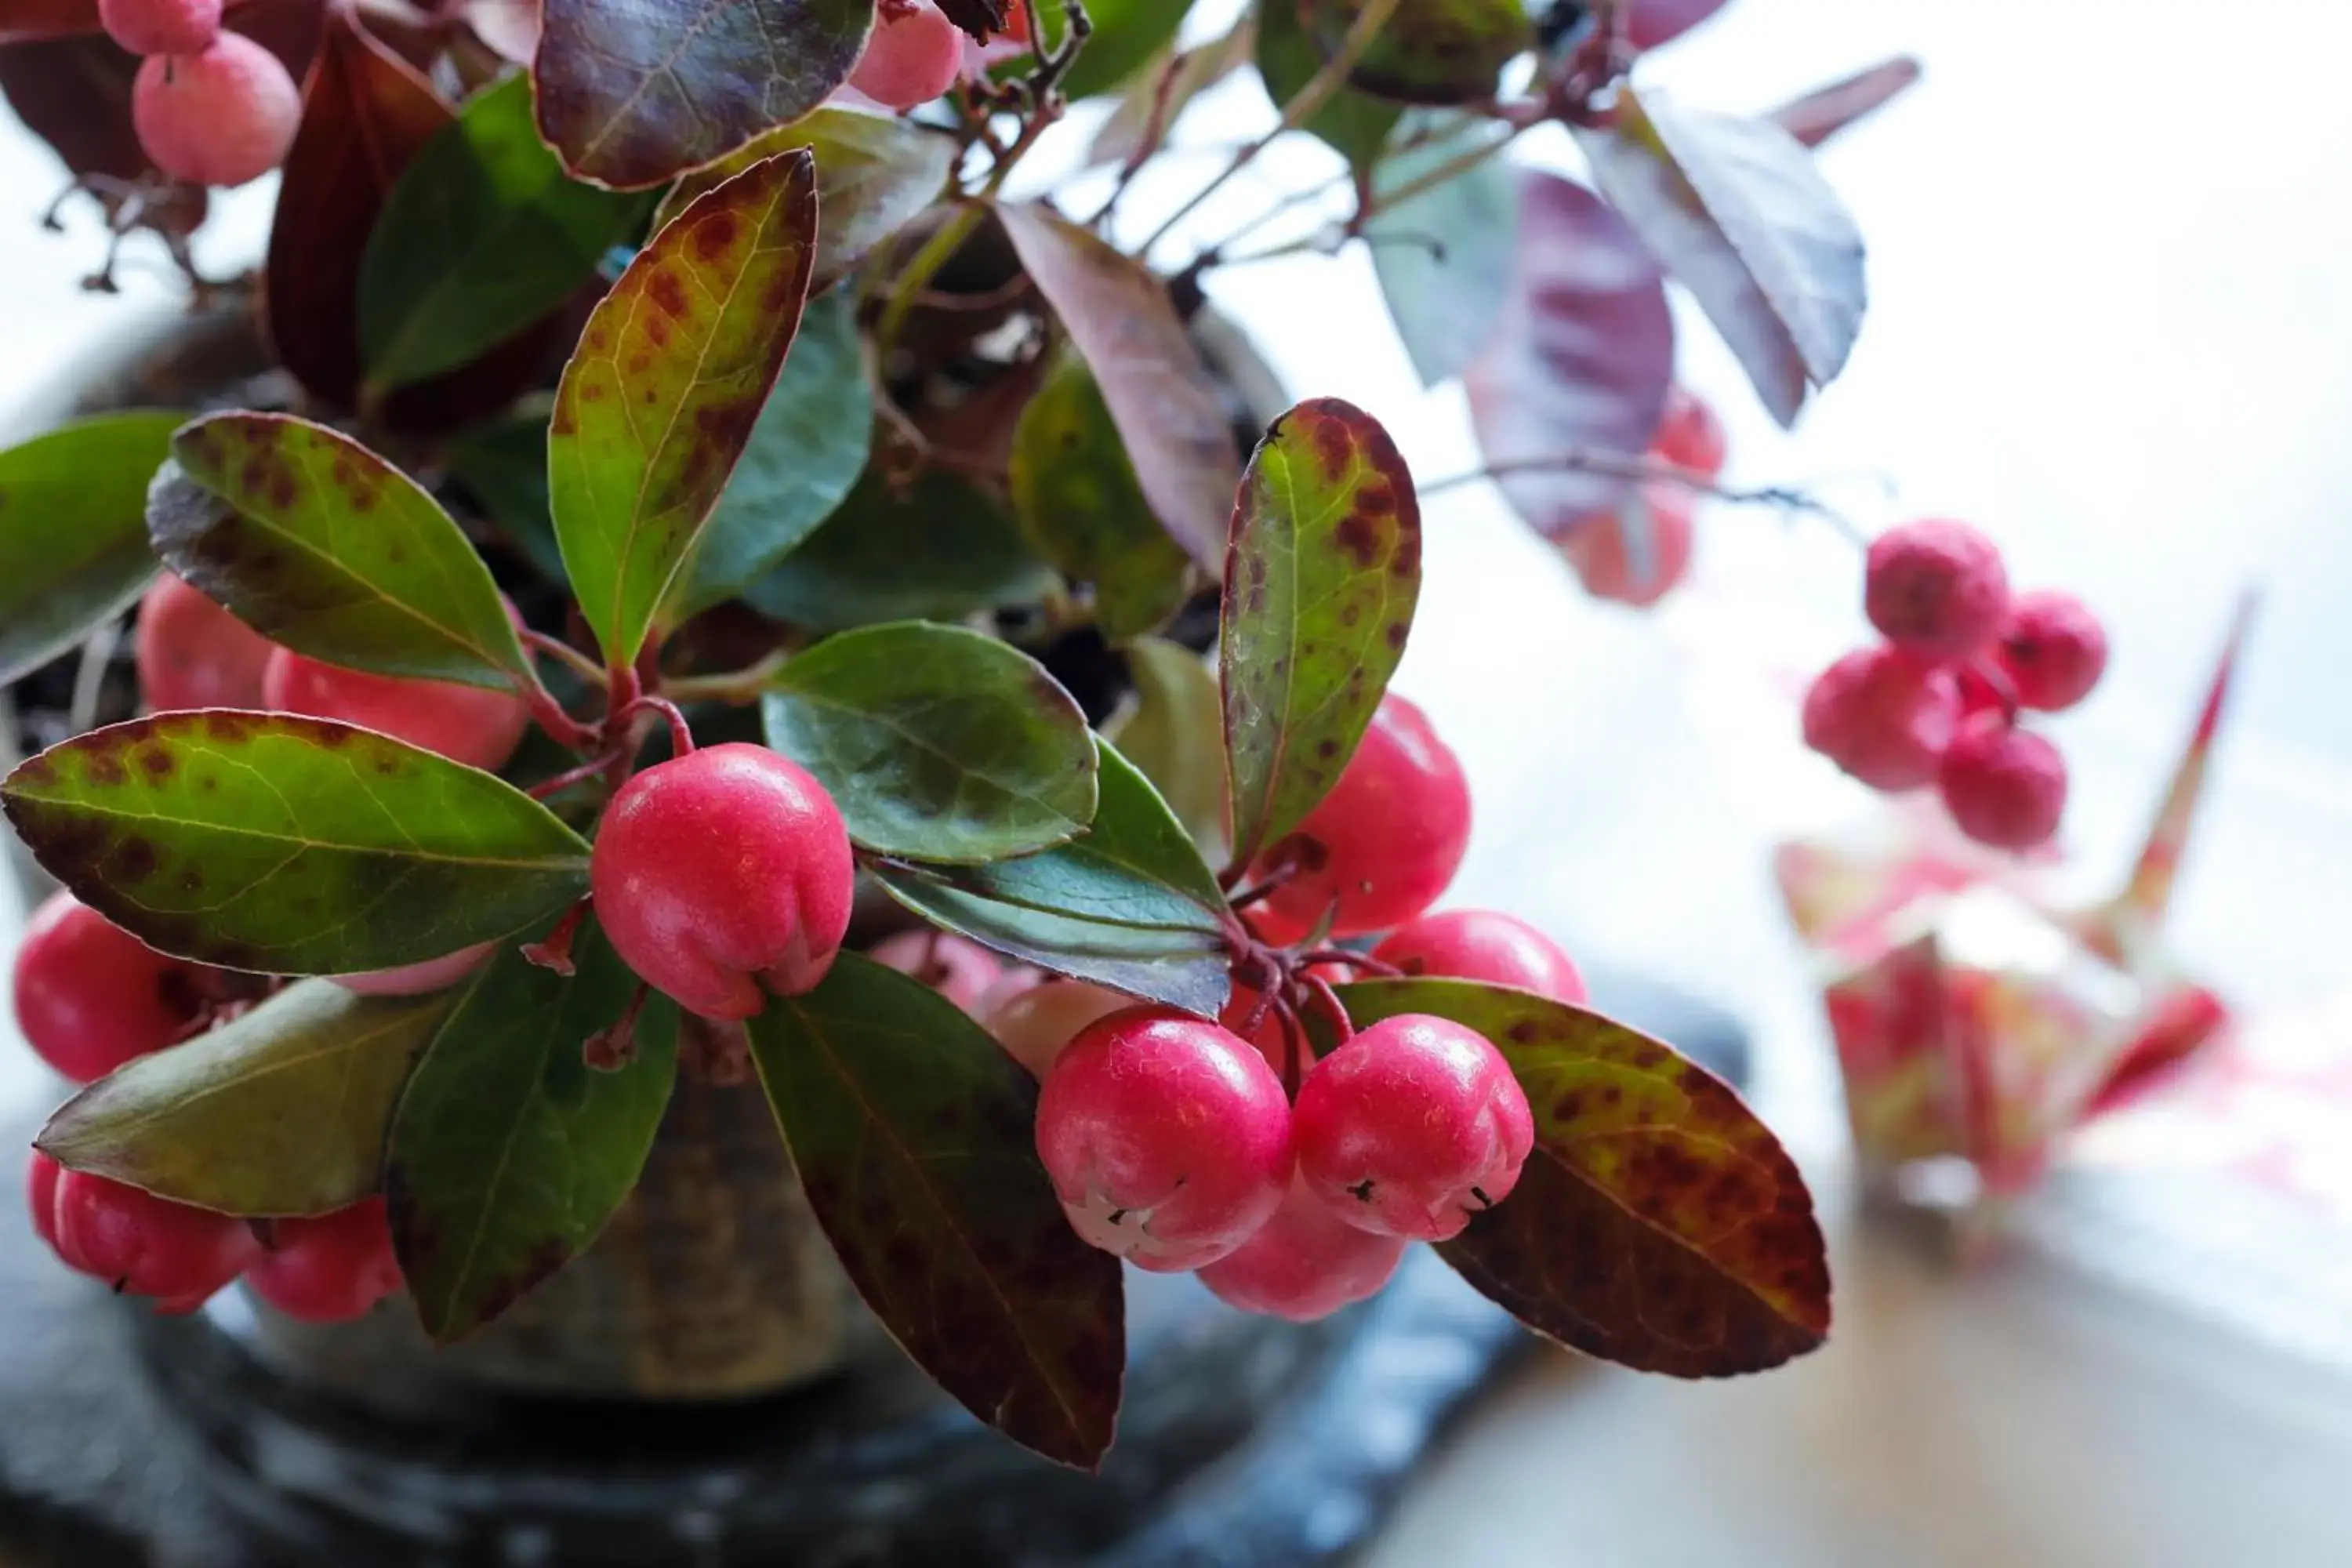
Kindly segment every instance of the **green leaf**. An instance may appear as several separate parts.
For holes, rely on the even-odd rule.
[[[1155,787],[1208,860],[1221,864],[1226,856],[1227,777],[1218,680],[1206,661],[1185,647],[1156,638],[1141,638],[1125,651],[1137,701],[1115,727],[1105,731]]]
[[[1252,459],[1235,514],[1223,604],[1221,679],[1236,858],[1244,861],[1291,831],[1324,796],[1353,754],[1405,647],[1420,587],[1421,523],[1412,476],[1386,431],[1362,410],[1338,399],[1316,399],[1296,406],[1271,426]]]
[[[1093,30],[1062,86],[1071,98],[1078,99],[1113,90],[1137,73],[1177,36],[1188,7],[1177,0],[1087,0],[1087,9]],[[1040,4],[1038,11],[1047,49],[1058,47],[1066,25],[1062,6]]]
[[[795,549],[840,506],[866,466],[875,409],[849,289],[837,289],[811,302],[767,403],[698,544],[688,569],[676,580],[668,618],[675,621],[737,595]]]
[[[1694,1378],[1761,1371],[1819,1347],[1830,1329],[1830,1283],[1822,1236],[1803,1178],[1772,1134],[1726,1085],[1662,1044],[1588,1011],[1522,992],[1454,980],[1386,980],[1339,986],[1339,994],[1357,1027],[1404,1014],[1428,1014],[1459,1022],[1490,1039],[1507,1058],[1535,1114],[1536,1147],[1514,1192],[1438,1252],[1474,1286],[1532,1328],[1573,1347],[1635,1368]]]
[[[406,965],[514,933],[569,905],[586,890],[588,846],[538,803],[494,776],[363,729],[293,716],[208,710],[163,714],[89,731],[24,763],[0,784],[0,805],[41,865],[85,902],[161,952],[218,966],[261,973],[340,974]]]
[[[1421,104],[1453,107],[1493,99],[1504,67],[1534,46],[1534,33],[1522,0],[1401,0],[1349,72],[1352,85],[1383,98]],[[1336,57],[1352,25],[1368,8],[1371,0],[1299,0],[1302,18],[1327,58]]]
[[[330,663],[387,676],[515,689],[530,680],[529,663],[488,571],[456,523],[424,489],[382,458],[340,432],[288,416],[231,412],[193,422],[173,437],[173,464],[157,476],[147,507],[153,548],[173,570],[268,637]]]
[[[1187,598],[1190,558],[1154,518],[1096,378],[1079,355],[1066,351],[1020,416],[1010,458],[1010,486],[1015,510],[1034,548],[1067,577],[1093,584],[1096,621],[1107,637],[1122,642],[1156,629],[1171,618]]]
[[[955,141],[909,121],[839,108],[823,108],[767,132],[723,159],[684,174],[663,199],[654,219],[656,229],[677,216],[692,199],[767,157],[804,147],[814,155],[821,219],[814,272],[819,289],[840,278],[930,205],[941,195],[953,163]]]
[[[378,1192],[386,1132],[413,1063],[448,1007],[447,994],[394,998],[362,997],[330,981],[306,979],[191,1041],[137,1058],[77,1094],[54,1114],[35,1142],[61,1163],[197,1206],[246,1216],[310,1215],[333,1212]]]
[[[529,77],[519,75],[477,94],[453,122],[428,141],[394,184],[367,240],[360,278],[358,328],[371,387],[376,395],[465,364],[564,302],[611,247],[628,239],[652,204],[649,195],[618,193],[571,179],[536,131]]]
[[[765,161],[699,197],[638,254],[592,315],[559,385],[549,450],[551,511],[572,584],[608,664],[623,668],[635,659],[673,578],[684,565],[754,428],[794,335],[807,297],[817,219],[813,163],[804,151]]]
[[[490,1321],[592,1243],[636,1183],[672,1091],[677,1060],[677,1011],[667,998],[652,997],[635,1025],[635,1057],[616,1071],[593,1070],[583,1061],[583,1042],[621,1016],[637,984],[593,924],[586,924],[572,944],[576,974],[562,978],[509,949],[461,989],[402,1096],[391,1131],[384,1180],[396,1251],[422,1325],[437,1344],[457,1341]]]
[[[743,597],[766,615],[820,631],[910,618],[950,619],[993,607],[1035,604],[1055,584],[1054,575],[1030,551],[1011,517],[998,503],[968,481],[939,470],[927,470],[903,496],[870,468],[840,508],[777,568],[745,590]]]
[[[547,462],[550,409],[545,401],[469,429],[450,443],[445,452],[446,469],[506,538],[554,582],[564,581],[564,571],[551,517]]]
[[[1390,136],[1404,112],[1400,107],[1343,86],[1306,121],[1303,128],[1332,148],[1360,174],[1367,174],[1380,159]],[[1301,0],[1262,0],[1256,60],[1268,94],[1278,109],[1294,100],[1321,68],[1325,57],[1301,24]]]
[[[773,679],[762,707],[770,745],[808,767],[833,795],[856,842],[878,853],[929,860],[984,861],[1054,845],[1082,830],[1096,814],[1096,753],[1083,712],[1042,665],[1005,643],[968,629],[914,621],[839,634],[793,658]]]
[[[1518,229],[1518,183],[1507,161],[1491,154],[1460,173],[1376,214],[1364,226],[1377,276],[1401,337],[1424,384],[1434,386],[1461,373],[1494,335],[1513,285]],[[1426,128],[1433,134],[1385,158],[1374,179],[1375,195],[1383,197],[1503,137],[1491,122],[1468,114],[1444,121],[1416,113],[1402,123],[1400,143]]]
[[[1066,1464],[1093,1468],[1112,1441],[1125,1361],[1122,1281],[1118,1261],[1081,1241],[1068,1225],[1034,1149],[1035,1086],[1027,1074],[961,1010],[913,979],[853,954],[842,955],[815,991],[774,1001],[748,1025],[755,1062],[814,1213],[864,1300],[910,1358],[972,1414],[1029,1448]]]
[[[1682,108],[1661,94],[1627,89],[1610,128],[1581,135],[1598,185],[1670,274],[1683,281],[1738,359],[1769,411],[1784,426],[1793,424],[1811,387],[1826,386],[1843,369],[1859,331],[1866,300],[1863,240],[1852,218],[1796,138],[1776,124]]]
[[[0,686],[5,686],[77,643],[93,627],[122,612],[141,592],[157,564],[146,537],[144,503],[148,480],[168,455],[168,440],[181,416],[142,412],[110,415],[76,421],[0,453]]]

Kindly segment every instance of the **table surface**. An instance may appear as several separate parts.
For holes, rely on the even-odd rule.
[[[2108,686],[2056,727],[2078,777],[2066,833],[2089,881],[2113,877],[2145,821],[2240,587],[2261,581],[2264,611],[2174,922],[2180,949],[2202,972],[2258,1005],[2285,1005],[2338,986],[2352,894],[2352,535],[2335,524],[2352,482],[2352,293],[2339,282],[2352,226],[2352,154],[2336,70],[2352,27],[2326,0],[2242,0],[2225,34],[2199,8],[2095,0],[2033,7],[1740,0],[1644,73],[1695,102],[1752,110],[1898,49],[1924,58],[1927,83],[1824,159],[1871,241],[1872,317],[1851,368],[1790,437],[1772,429],[1702,321],[1684,316],[1683,372],[1727,413],[1736,482],[1815,483],[1870,526],[1931,510],[1972,517],[2003,542],[2021,579],[2077,588],[2103,611],[2117,648]],[[2336,1374],[2281,1359],[2043,1261],[1958,1279],[1845,1222],[1835,1087],[1813,999],[1773,892],[1766,857],[1776,837],[1865,808],[1865,799],[1800,750],[1779,673],[1819,664],[1862,636],[1854,560],[1826,531],[1727,509],[1706,511],[1695,584],[1652,617],[1594,605],[1489,496],[1460,491],[1431,509],[1423,608],[1399,686],[1429,707],[1470,768],[1481,816],[1458,899],[1515,907],[1587,951],[1679,980],[1739,1011],[1764,1043],[1759,1100],[1831,1198],[1840,1283],[1838,1331],[1828,1350],[1773,1376],[1696,1387],[1560,1361],[1480,1410],[1410,1496],[1370,1563],[2164,1564],[2352,1562],[2352,1517],[2337,1505],[2352,1411]],[[1473,467],[1458,388],[1422,391],[1387,331],[1365,261],[1354,257],[1266,264],[1212,279],[1298,393],[1343,392],[1383,418],[1425,478]],[[85,298],[72,285],[98,246],[88,225],[51,238],[31,226],[57,183],[45,152],[0,121],[1,417],[96,336],[173,300],[161,274],[133,269],[125,299]],[[1190,227],[1203,239],[1322,169],[1311,151],[1282,151]],[[205,246],[218,266],[247,255],[268,211],[268,185],[232,196]],[[1196,116],[1195,138],[1229,141],[1265,113],[1240,99]],[[42,1092],[17,1054],[0,1048],[0,1102]],[[1203,160],[1140,195],[1143,214],[1213,166]]]

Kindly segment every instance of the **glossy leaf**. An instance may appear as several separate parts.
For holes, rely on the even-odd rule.
[[[1495,154],[1437,184],[1377,212],[1364,228],[1377,276],[1401,339],[1423,383],[1433,387],[1459,374],[1492,338],[1511,291],[1518,236],[1518,181],[1505,158]],[[1401,147],[1381,162],[1373,180],[1376,196],[1385,198],[1498,138],[1489,122],[1465,115],[1443,124],[1413,117],[1402,122],[1400,143],[1427,123],[1433,133],[1426,140]]]
[[[165,412],[112,414],[72,422],[0,453],[0,688],[47,662],[130,605],[156,569],[147,541],[143,507],[147,481],[168,454],[169,437],[181,416]]]
[[[528,78],[516,77],[483,91],[466,105],[458,119],[426,142],[392,188],[367,243],[360,278],[358,329],[369,384],[381,393],[462,365],[555,309],[588,278],[609,249],[627,239],[646,216],[650,197],[618,194],[572,180],[536,133]]]
[[[1769,120],[1807,148],[1815,147],[1891,101],[1917,82],[1923,71],[1916,57],[1898,56],[1791,100],[1771,113]]]
[[[509,949],[458,990],[400,1100],[386,1153],[385,1188],[397,1255],[421,1323],[436,1343],[455,1342],[488,1323],[592,1243],[636,1183],[669,1099],[677,1063],[677,1011],[667,998],[654,996],[635,1023],[635,1058],[616,1071],[591,1070],[583,1057],[584,1040],[619,1017],[637,984],[592,923],[573,942],[576,975],[561,977]]]
[[[1244,13],[1223,37],[1177,55],[1166,47],[1130,79],[1117,105],[1097,127],[1087,147],[1087,165],[1128,163],[1156,149],[1192,100],[1254,58],[1257,44],[1257,17],[1253,11]],[[1173,59],[1174,77],[1162,90],[1161,79]]]
[[[1159,628],[1181,607],[1189,593],[1189,557],[1153,516],[1096,377],[1080,356],[1065,353],[1024,410],[1016,429],[1010,464],[1010,486],[1015,511],[1034,548],[1066,576],[1092,585],[1095,620],[1106,637],[1121,642]]]
[[[764,131],[806,115],[846,80],[873,24],[875,0],[547,0],[534,69],[540,131],[574,174],[618,188],[656,185],[733,152]]]
[[[173,570],[269,638],[327,662],[389,676],[516,689],[530,679],[528,661],[488,571],[457,526],[424,489],[376,454],[338,431],[288,416],[233,412],[193,422],[173,437],[173,463],[158,477],[147,504],[153,548]]]
[[[867,464],[875,408],[850,292],[838,288],[810,302],[780,374],[686,569],[672,584],[672,605],[664,617],[673,622],[738,595],[800,545],[844,502]]]
[[[1534,33],[1522,0],[1400,0],[1351,68],[1349,81],[1370,93],[1406,102],[1444,106],[1465,104],[1493,99],[1503,67],[1534,46]],[[1337,57],[1352,26],[1368,8],[1371,0],[1298,0],[1302,19],[1327,58]]]
[[[1686,286],[1741,363],[1769,411],[1784,426],[1793,424],[1811,387],[1825,386],[1843,369],[1860,328],[1865,300],[1863,241],[1851,217],[1796,139],[1775,124],[1682,108],[1659,94],[1626,90],[1612,129],[1582,138],[1601,189],[1666,268]]]
[[[1137,75],[1177,35],[1188,7],[1175,0],[1087,0],[1087,8],[1093,30],[1063,84],[1073,99],[1109,92]],[[1040,3],[1038,10],[1047,47],[1057,47],[1066,27],[1062,6]]]
[[[1222,398],[1156,275],[1093,234],[1038,205],[1004,205],[997,212],[1020,259],[1097,377],[1142,488],[1161,524],[1195,561],[1213,571],[1219,563],[1239,465]]]
[[[386,1134],[395,1102],[419,1053],[449,1006],[446,994],[399,998],[360,997],[329,980],[298,982],[247,1012],[177,1047],[140,1058],[82,1090],[54,1113],[36,1142],[62,1163],[198,1206],[247,1216],[307,1215],[331,1213],[378,1192]]]
[[[807,298],[817,217],[813,163],[803,151],[770,159],[700,196],[637,255],[589,319],[578,350],[563,373],[551,425],[549,464],[553,520],[572,587],[610,665],[633,661],[673,580],[688,559],[752,432],[793,340]]]
[[[1093,1468],[1112,1441],[1125,1360],[1122,1280],[1117,1259],[1085,1244],[1069,1226],[1034,1149],[1035,1086],[1027,1074],[961,1010],[908,975],[845,953],[810,994],[775,1000],[748,1025],[754,1060],[812,1209],[861,1297],[911,1359],[973,1415],[1030,1448],[1066,1464]]]
[[[586,890],[587,845],[541,805],[499,779],[372,731],[319,720],[214,710],[159,715],[89,731],[25,762],[0,784],[0,805],[41,865],[101,914],[160,951],[223,967],[271,973],[347,973],[410,964],[513,933],[562,909]]]
[[[951,619],[994,606],[1034,604],[1055,584],[1054,574],[1034,555],[1007,510],[967,480],[936,470],[926,471],[902,496],[871,468],[840,508],[777,568],[745,590],[744,598],[768,616],[821,631],[908,618]]]
[[[1326,59],[1301,21],[1301,0],[1262,0],[1255,59],[1267,93],[1277,109],[1287,104],[1318,75]],[[1303,128],[1325,142],[1360,173],[1369,172],[1381,155],[1390,136],[1405,111],[1401,106],[1342,86],[1305,121]]]
[[[994,637],[960,627],[909,622],[841,633],[793,658],[772,680],[762,706],[770,745],[809,768],[832,794],[855,841],[877,853],[929,860],[984,861],[1057,844],[1083,829],[1096,814],[1097,763],[1085,717],[1076,702],[1034,659]]]
[[[824,108],[761,134],[722,160],[683,175],[663,198],[654,221],[656,229],[677,216],[693,198],[764,159],[793,149],[807,148],[815,159],[820,222],[815,263],[816,288],[826,288],[931,205],[941,195],[953,163],[954,141],[909,121],[846,109]]]
[[[1234,517],[1223,599],[1220,674],[1236,858],[1245,860],[1294,828],[1323,797],[1354,752],[1405,647],[1421,584],[1421,520],[1412,479],[1392,441],[1376,420],[1347,402],[1326,398],[1302,403],[1274,422],[1252,459]]]
[[[1136,702],[1115,727],[1105,731],[1157,790],[1209,861],[1221,864],[1226,857],[1226,773],[1219,684],[1206,659],[1186,647],[1156,638],[1142,638],[1124,650]]]
[[[1475,1287],[1529,1326],[1572,1347],[1642,1370],[1709,1378],[1764,1370],[1819,1347],[1830,1330],[1830,1285],[1822,1239],[1803,1178],[1774,1137],[1728,1087],[1666,1047],[1590,1012],[1516,991],[1457,981],[1373,981],[1338,988],[1357,1026],[1407,1013],[1449,1017],[1487,1037],[1507,1058],[1534,1111],[1538,1142],[1515,1191],[1438,1252]]]
[[[311,394],[338,407],[352,405],[363,376],[358,316],[364,250],[377,216],[403,169],[453,118],[453,113],[418,72],[365,32],[344,8],[330,7],[324,37],[305,88],[301,123],[284,165],[263,277],[264,319],[282,365]]]
[[[546,458],[550,419],[545,399],[536,406],[520,409],[505,417],[477,426],[446,445],[443,454],[446,471],[492,524],[551,579],[560,582],[565,575],[551,518]]]
[[[1624,479],[1543,465],[1587,453],[1633,459],[1643,454],[1660,422],[1674,376],[1675,329],[1662,274],[1655,261],[1614,210],[1589,189],[1549,174],[1524,170],[1519,175],[1519,229],[1515,269],[1496,329],[1463,374],[1475,431],[1486,465],[1507,469],[1496,481],[1516,511],[1540,532],[1555,537],[1618,503],[1633,488]]]

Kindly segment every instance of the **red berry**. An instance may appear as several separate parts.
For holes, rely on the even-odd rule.
[[[247,1282],[262,1300],[288,1316],[306,1322],[338,1322],[354,1320],[404,1286],[394,1255],[383,1198],[376,1197],[320,1217],[279,1219],[272,1224],[268,1244],[246,1270]]]
[[[1991,712],[2008,715],[2011,702],[1996,682],[1975,666],[1960,666],[1952,670],[1959,699],[1958,705],[1959,721],[1964,722],[1980,713]]]
[[[141,689],[149,707],[159,711],[209,708],[255,709],[263,705],[263,670],[276,646],[179,577],[167,574],[159,577],[142,598],[133,639]]]
[[[1360,1228],[1409,1239],[1441,1241],[1457,1235],[1475,1214],[1504,1199],[1516,1184],[1534,1141],[1528,1103],[1501,1055],[1484,1037],[1459,1024],[1432,1016],[1404,1014],[1363,1029],[1314,1068],[1299,1089],[1293,1117],[1300,1177],[1317,1194]]]
[[[1373,949],[1372,957],[1412,974],[1454,977],[1524,989],[1562,1003],[1581,1004],[1588,997],[1584,982],[1575,964],[1557,944],[1531,925],[1510,915],[1486,910],[1453,910],[1423,916],[1399,929]]]
[[[62,890],[46,900],[27,926],[14,964],[14,1001],[18,1027],[37,1054],[61,1075],[85,1084],[105,1076],[129,1061],[173,1043],[201,1011],[200,968],[156,952]]]
[[[279,165],[290,148],[300,116],[300,92],[276,54],[240,34],[223,31],[202,52],[187,55],[152,55],[143,61],[132,82],[132,121],[142,151],[166,174],[201,185],[238,186]]]
[[[1938,780],[1943,799],[1955,822],[1969,837],[1992,847],[2020,850],[2036,847],[2054,837],[2063,815],[2068,781],[2063,757],[2047,739],[2017,728],[1999,715],[1981,715],[1963,726],[1944,756]]]
[[[841,944],[850,916],[855,867],[845,825],[831,797],[809,773],[772,750],[731,742],[701,749],[640,772],[615,795],[604,818],[591,862],[592,889],[598,919],[619,955],[639,976],[701,1016],[725,1021],[749,1018],[764,1006],[763,986],[784,996],[805,993],[823,979]]]
[[[1559,541],[1559,548],[1592,596],[1645,608],[1654,605],[1687,575],[1695,543],[1695,524],[1691,497],[1670,485],[1643,486],[1623,517],[1604,512],[1585,520]],[[1634,549],[1637,529],[1641,548]]]
[[[1333,935],[1348,936],[1389,929],[1418,914],[1445,890],[1466,848],[1470,825],[1469,792],[1460,764],[1416,706],[1394,694],[1386,697],[1336,784],[1294,832],[1262,856],[1255,875],[1262,878],[1286,865],[1297,868],[1249,917],[1265,941],[1286,945],[1306,937],[1336,903]]]
[[[1091,1024],[1070,1041],[1044,1080],[1036,1117],[1036,1146],[1072,1225],[1086,1241],[1153,1272],[1196,1269],[1229,1254],[1265,1222],[1279,1204],[1292,1172],[1290,1110],[1280,1082],[1255,1049],[1220,1026],[1171,1007],[1127,1008]]]
[[[473,973],[495,951],[496,942],[477,944],[443,956],[396,968],[332,976],[336,983],[356,994],[373,996],[409,996],[446,989]]]
[[[259,1254],[257,1244],[245,1221],[158,1197],[142,1190],[86,1173],[68,1170],[58,1175],[55,1198],[58,1251],[75,1268],[110,1283],[118,1292],[152,1297],[172,1310],[192,1310],[236,1278]]]
[[[515,693],[446,682],[399,679],[341,668],[280,647],[271,654],[264,674],[264,700],[270,710],[338,721],[384,734],[470,766],[495,770],[511,755],[529,723],[528,705]]]
[[[1886,792],[1913,788],[1930,783],[1958,724],[1961,698],[1953,673],[1896,647],[1884,645],[1853,652],[1832,664],[1817,678],[1803,700],[1802,729],[1805,743],[1864,784]]]
[[[937,99],[953,84],[964,57],[962,34],[937,8],[927,3],[895,5],[885,0],[874,30],[848,80],[851,87],[888,108],[904,110]]]
[[[961,936],[927,930],[898,932],[875,944],[867,955],[877,962],[914,977],[966,1012],[976,1014],[981,998],[1003,975],[1004,965],[992,952]]]
[[[213,44],[221,28],[223,0],[99,0],[98,12],[102,28],[120,47],[135,55],[198,55]]]
[[[2007,575],[1997,546],[1978,530],[1958,521],[1930,520],[1906,524],[1882,534],[1868,549],[1864,606],[1871,622],[1892,642],[1929,658],[1964,659],[1990,642],[2001,628],[2010,608]]]
[[[26,1178],[26,1189],[31,1222],[36,1235],[54,1251],[58,1250],[59,1241],[56,1218],[56,1196],[62,1168],[55,1160],[38,1149],[30,1152]]]
[[[1720,475],[1727,457],[1727,436],[1718,416],[1706,399],[1676,384],[1670,391],[1661,421],[1649,447],[1653,456],[1711,481]]]
[[[1402,1238],[1378,1235],[1357,1227],[1296,1178],[1273,1216],[1234,1252],[1199,1271],[1199,1278],[1218,1298],[1241,1310],[1301,1321],[1313,1321],[1376,1294],[1394,1273],[1407,1244]]]
[[[1050,981],[1013,993],[982,1013],[987,1027],[1009,1054],[1041,1080],[1077,1033],[1101,1018],[1133,1006],[1131,999],[1105,988],[1076,981]]]
[[[2053,712],[2070,708],[2088,695],[2103,675],[2108,654],[2106,636],[2095,616],[2074,595],[2055,591],[2038,591],[2018,596],[1993,655],[2011,680],[2021,707]]]

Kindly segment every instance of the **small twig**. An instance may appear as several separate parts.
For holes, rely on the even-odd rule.
[[[529,787],[525,793],[534,799],[543,802],[575,785],[606,772],[624,754],[617,746],[588,761]]]
[[[1328,983],[1318,974],[1307,970],[1299,974],[1298,980],[1327,1016],[1334,1029],[1338,1044],[1344,1045],[1352,1038],[1354,1029],[1344,1007]]]
[[[520,638],[526,647],[555,658],[585,682],[600,689],[606,686],[606,673],[589,657],[561,638],[527,627],[520,630]]]
[[[677,704],[666,695],[646,694],[635,698],[615,711],[610,723],[624,725],[643,713],[657,713],[664,719],[669,728],[673,757],[683,757],[690,754],[697,749],[690,726]]]
[[[1294,877],[1299,868],[1295,865],[1286,865],[1276,868],[1257,883],[1244,890],[1231,893],[1228,899],[1228,907],[1237,911],[1263,900]]]
[[[1452,489],[1525,473],[1583,473],[1641,483],[1667,483],[1731,504],[1766,505],[1820,517],[1849,539],[1866,545],[1867,535],[1838,511],[1802,491],[1779,487],[1747,489],[1729,488],[1680,466],[1657,459],[1589,449],[1559,454],[1551,458],[1509,461],[1437,479],[1418,487],[1423,499]]]
[[[1318,947],[1299,954],[1301,962],[1311,964],[1328,964],[1343,966],[1381,978],[1403,978],[1407,972],[1393,964],[1373,958],[1369,954],[1338,947]]]
[[[756,700],[769,680],[782,668],[790,656],[779,648],[750,666],[719,674],[671,678],[665,680],[665,693],[677,704],[699,701],[740,703]]]
[[[1188,68],[1192,58],[1190,51],[1173,51],[1156,79],[1144,126],[1135,146],[1122,162],[1113,187],[1095,212],[1084,221],[1087,227],[1099,227],[1108,219],[1137,175],[1157,152],[1170,127],[1170,112],[1174,88]]]
[[[1304,1076],[1305,1059],[1307,1053],[1303,1022],[1296,1009],[1285,999],[1276,1005],[1276,1015],[1284,1040],[1284,1059],[1283,1079],[1286,1097],[1295,1102]]]

